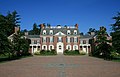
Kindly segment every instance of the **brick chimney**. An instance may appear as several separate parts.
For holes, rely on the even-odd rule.
[[[75,24],[75,28],[79,29],[78,28],[78,24]]]
[[[18,26],[17,26],[13,29],[15,29],[15,33],[16,35],[19,30],[20,32],[20,27]]]
[[[41,29],[45,28],[44,27],[44,24],[40,24]]]

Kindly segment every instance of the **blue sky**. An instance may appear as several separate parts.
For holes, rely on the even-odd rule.
[[[6,14],[9,10],[11,12],[15,10],[17,11],[21,18],[21,29],[28,29],[28,30],[32,29],[33,23],[41,24],[42,23],[48,23],[54,26],[57,25],[75,25],[76,23],[79,24],[79,28],[80,32],[84,32],[85,33],[87,32],[89,28],[94,28],[99,29],[100,26],[104,26],[106,27],[108,32],[110,32],[110,24],[114,23],[114,20],[111,18],[116,15],[119,10],[120,13],[120,0],[0,0],[0,13],[6,15]]]

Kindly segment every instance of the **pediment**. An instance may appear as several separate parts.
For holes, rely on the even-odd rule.
[[[58,36],[66,35],[64,33],[60,32],[59,32],[54,35],[60,35]]]

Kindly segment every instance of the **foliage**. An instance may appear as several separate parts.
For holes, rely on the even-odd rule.
[[[40,33],[40,29],[39,29],[37,24],[35,22],[33,25],[33,30],[30,30],[29,33],[31,35],[39,35]]]
[[[81,50],[80,55],[86,55],[86,52],[82,51]]]
[[[96,35],[98,31],[94,28],[89,28],[89,31],[87,33],[91,35],[91,32],[94,32]]]
[[[64,55],[80,55],[79,50],[65,50],[64,53]]]
[[[39,53],[37,52],[35,53],[35,56],[37,54],[37,55],[56,55],[57,54],[56,51],[53,49],[53,50],[41,50]],[[39,53],[40,53],[40,54]]]
[[[118,12],[118,15],[113,17],[113,18],[115,21],[115,23],[111,25],[112,27],[113,32],[111,32],[112,38],[112,42],[114,49],[115,47],[116,52],[120,54],[120,12]]]
[[[14,58],[20,56],[30,55],[28,52],[29,45],[29,41],[21,36],[21,32],[15,33],[14,32],[14,28],[20,26],[19,23],[20,23],[19,19],[20,20],[19,16],[16,11],[12,12],[13,13],[8,12],[8,14],[6,16],[2,15],[0,15],[0,55],[3,55],[8,57],[9,59]],[[8,40],[8,36],[10,36],[10,34],[13,38],[13,39],[12,43],[11,40]]]
[[[102,26],[101,28],[100,26],[100,31],[99,29],[98,33],[96,37],[96,42],[95,40],[96,46],[94,53],[93,51],[93,56],[95,56],[100,57],[100,56],[104,58],[105,59],[109,59],[110,55],[110,53],[111,49],[110,51],[111,47],[108,43],[111,41],[106,39],[108,38],[107,37],[108,35],[106,31],[106,28]]]

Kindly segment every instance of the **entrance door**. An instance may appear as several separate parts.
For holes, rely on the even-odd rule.
[[[64,46],[63,48],[63,44],[64,43],[61,42],[57,43],[57,54],[63,54]]]

